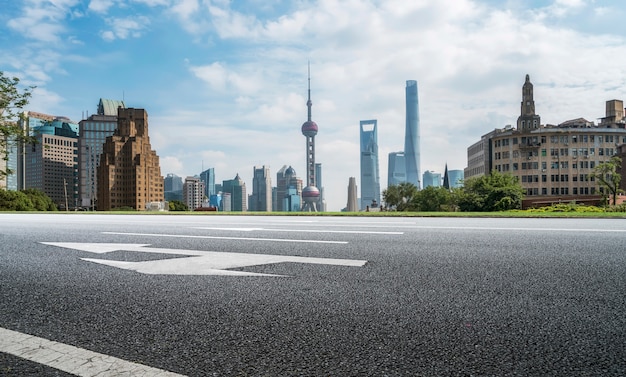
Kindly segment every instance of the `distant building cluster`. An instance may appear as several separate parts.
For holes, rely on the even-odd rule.
[[[444,186],[448,188],[459,187],[463,181],[463,170],[448,170],[446,165],[444,177],[439,173],[428,171],[421,174],[420,129],[417,80],[407,80],[405,91],[405,128],[404,151],[393,152],[389,153],[388,158],[387,187],[404,183],[410,183],[419,189],[431,186],[437,187]],[[378,140],[378,123],[376,119],[360,121],[360,147],[361,193],[358,210],[368,210],[381,204],[381,195],[379,169]],[[349,185],[348,197],[351,198],[353,188],[352,181]],[[352,206],[350,200],[345,210],[350,211]]]

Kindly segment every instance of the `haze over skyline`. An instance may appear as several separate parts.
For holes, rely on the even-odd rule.
[[[421,172],[465,168],[467,147],[491,130],[514,124],[520,112],[521,88],[527,73],[534,85],[536,111],[546,125],[581,117],[594,121],[604,116],[605,100],[626,98],[626,36],[621,29],[626,11],[618,0],[497,1],[493,0],[386,0],[311,1],[145,0],[25,0],[19,2],[4,0],[0,17],[0,71],[20,78],[25,85],[37,85],[27,110],[66,116],[77,122],[87,113],[95,113],[99,98],[124,99],[127,106],[148,110],[150,142],[160,158],[162,176],[172,172],[182,177],[199,174],[203,168],[215,167],[216,182],[231,179],[238,173],[251,188],[253,166],[270,166],[273,186],[277,171],[284,165],[292,165],[300,178],[306,179],[305,139],[300,130],[307,117],[307,61],[311,63],[312,118],[319,126],[316,142],[316,162],[322,163],[324,188],[329,210],[336,211],[346,206],[348,177],[359,177],[359,120],[377,119],[381,189],[387,185],[387,153],[404,150],[405,80],[418,81],[421,147]]]

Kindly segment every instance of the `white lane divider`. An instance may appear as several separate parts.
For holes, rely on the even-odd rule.
[[[337,244],[348,244],[348,241],[335,241],[315,240],[293,239],[284,239],[262,238],[233,237],[211,236],[192,235],[172,234],[161,234],[143,233],[121,232],[102,232],[102,234],[117,235],[147,236],[152,237],[161,237],[184,238],[207,239],[241,240],[250,241],[260,241],[283,242],[308,243]]]
[[[14,331],[0,327],[0,351],[9,354],[60,370],[74,375],[88,377],[96,376],[101,377],[112,376],[141,376],[170,377],[185,376],[179,374],[151,367],[69,345],[30,335]]]
[[[366,234],[389,235],[403,235],[405,232],[389,231],[373,231],[363,230],[359,231],[355,230],[328,230],[306,229],[287,229],[265,228],[241,228],[203,227],[193,227],[193,229],[206,230],[238,231],[251,232],[255,231],[278,232],[292,232],[315,233],[326,233],[349,234]]]

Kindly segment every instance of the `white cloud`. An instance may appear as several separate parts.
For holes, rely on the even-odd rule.
[[[161,174],[164,176],[171,173],[175,174],[184,178],[186,169],[185,169],[182,161],[176,156],[160,156],[159,161],[161,170]]]
[[[56,43],[60,41],[60,35],[66,31],[63,21],[67,16],[72,14],[71,8],[77,4],[79,0],[57,0],[53,1],[35,0],[25,0],[21,9],[23,14],[19,17],[11,19],[7,22],[7,26],[17,32],[23,34],[26,38],[42,42],[51,42]]]
[[[213,89],[224,90],[226,86],[227,78],[227,72],[225,68],[219,62],[215,62],[210,65],[206,66],[191,67],[190,69],[193,74],[210,85]]]
[[[139,38],[150,23],[150,20],[144,16],[135,16],[135,17],[107,19],[107,23],[111,28],[111,30],[106,30],[101,32],[101,37],[108,42],[118,39]]]
[[[115,5],[116,5],[117,1],[115,0],[91,0],[88,6],[88,10],[98,13],[107,13],[109,9]]]

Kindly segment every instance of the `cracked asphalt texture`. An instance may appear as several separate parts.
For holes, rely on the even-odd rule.
[[[512,219],[213,216],[97,215],[92,214],[0,214],[0,327],[29,334],[188,376],[575,376],[626,376],[626,220],[585,219]],[[285,275],[290,277],[256,277],[161,275],[147,275],[79,260],[95,254],[40,244],[39,242],[96,242],[149,244],[153,247],[231,252],[275,254],[368,260],[364,267],[351,267],[289,263],[249,267],[246,271]],[[348,241],[347,245],[243,240],[204,239],[101,234],[105,231],[147,233]],[[0,375],[67,375],[0,352]],[[137,261],[175,257],[120,251],[96,257]],[[288,232],[195,229],[201,227],[292,229]],[[297,232],[304,229],[366,231],[358,234]],[[387,231],[405,232],[400,235],[372,233]]]

